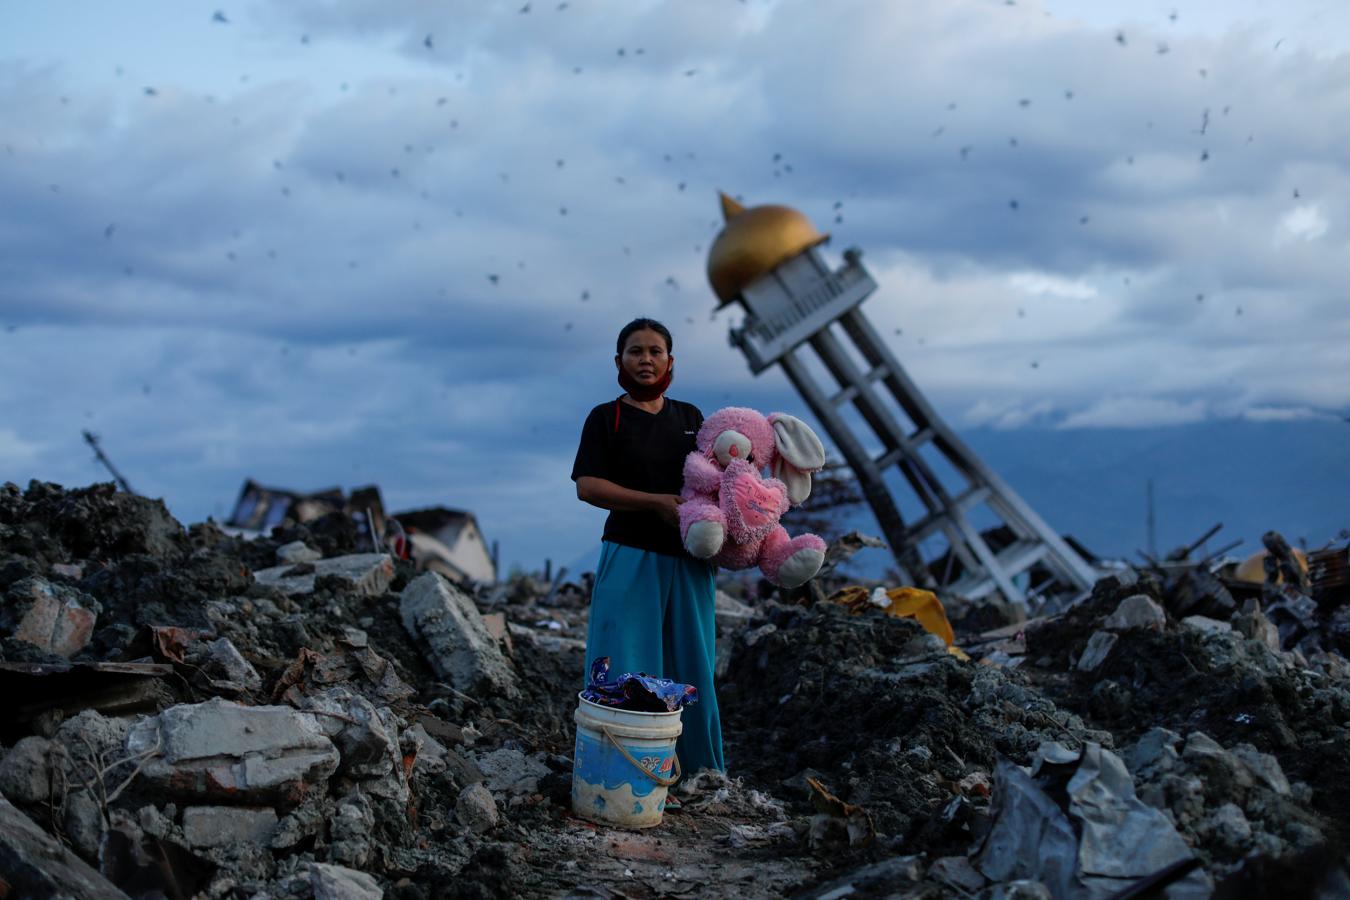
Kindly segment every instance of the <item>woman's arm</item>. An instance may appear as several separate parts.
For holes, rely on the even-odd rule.
[[[667,523],[678,526],[678,505],[684,501],[677,495],[648,493],[623,487],[609,480],[593,476],[581,476],[575,481],[578,499],[603,509],[622,511],[654,511]]]

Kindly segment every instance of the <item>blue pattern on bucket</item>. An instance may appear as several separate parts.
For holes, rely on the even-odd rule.
[[[607,790],[614,790],[625,784],[630,786],[635,796],[644,796],[651,793],[657,786],[653,779],[643,777],[635,771],[631,763],[618,753],[603,753],[605,739],[596,740],[585,734],[578,733],[575,748],[574,775],[589,784],[600,784]],[[625,749],[645,767],[655,764],[657,777],[668,778],[673,774],[675,754],[673,746],[668,753],[652,754],[650,749],[626,745]]]

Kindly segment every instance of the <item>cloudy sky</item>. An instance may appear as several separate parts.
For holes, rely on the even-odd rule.
[[[299,489],[378,483],[392,509],[440,503],[474,510],[508,563],[572,558],[595,546],[604,514],[576,502],[568,474],[584,414],[618,394],[611,358],[616,330],[635,314],[659,317],[675,331],[676,395],[710,410],[731,403],[806,413],[779,371],[755,379],[725,338],[735,312],[718,315],[704,272],[707,247],[720,226],[716,191],[797,207],[833,236],[827,257],[856,244],[881,288],[864,307],[945,417],[958,428],[1151,428],[1219,419],[1336,419],[1350,411],[1350,311],[1346,223],[1350,213],[1350,7],[1331,2],[1040,0],[683,0],[512,0],[212,0],[34,0],[6,3],[0,21],[0,480],[48,479],[74,486],[105,478],[79,434],[92,429],[137,491],[163,498],[184,522],[227,514],[245,477]]]

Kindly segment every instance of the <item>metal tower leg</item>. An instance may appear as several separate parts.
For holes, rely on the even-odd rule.
[[[818,420],[823,424],[858,479],[864,497],[873,510],[904,578],[912,583],[927,587],[935,586],[915,546],[905,541],[906,527],[900,512],[882,479],[879,469],[826,396],[794,351],[787,351],[780,361],[787,376],[805,400]]]

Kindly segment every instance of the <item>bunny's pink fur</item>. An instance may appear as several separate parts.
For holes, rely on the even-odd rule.
[[[781,586],[795,586],[813,575],[825,550],[824,541],[813,533],[790,538],[778,520],[790,505],[786,486],[776,478],[762,478],[761,470],[772,467],[777,453],[774,428],[767,417],[748,408],[730,407],[719,410],[705,420],[696,437],[697,450],[686,457],[680,516],[681,536],[691,553],[725,568],[739,570],[758,565],[767,579]],[[749,459],[734,458],[724,467],[715,454],[714,445],[720,435],[733,430],[750,441]],[[782,568],[794,558],[792,583],[784,585]]]

